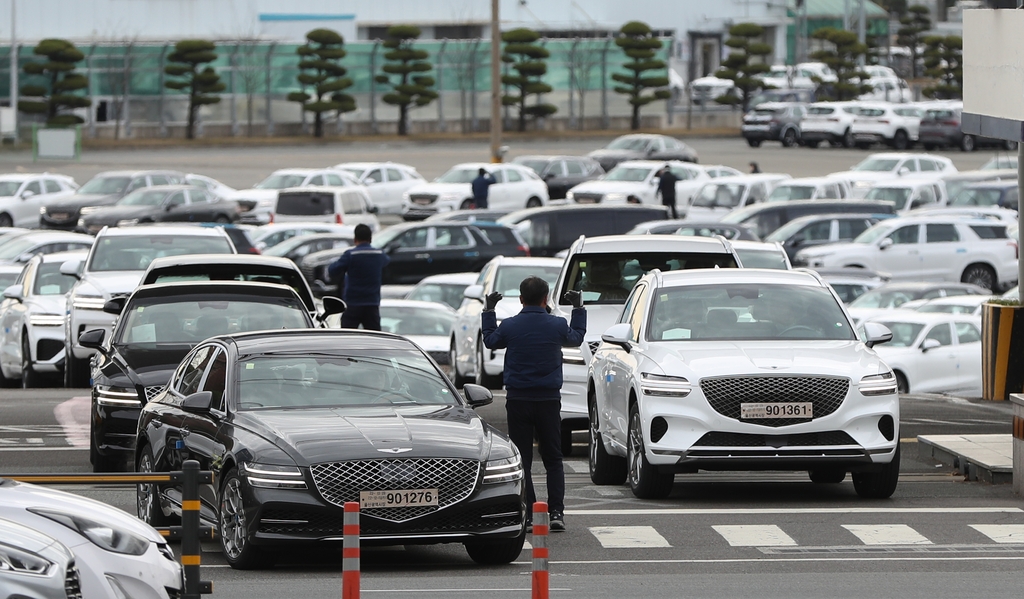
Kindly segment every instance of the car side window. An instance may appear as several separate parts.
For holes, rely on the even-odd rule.
[[[1019,200],[1019,189],[1014,188],[1007,191],[1002,201],[1001,207],[1008,208],[1016,210],[1018,208]]]
[[[828,184],[823,186],[821,198],[824,199],[839,199],[837,187],[835,184]]]
[[[215,356],[211,362],[199,391],[210,391],[212,395],[211,408],[222,413],[225,412],[226,364],[226,355],[224,351],[217,351]]]
[[[942,323],[934,326],[928,333],[924,340],[933,339],[939,342],[941,346],[947,346],[952,344],[952,338],[949,323]]]
[[[636,296],[636,300],[631,313],[629,321],[633,330],[632,341],[639,341],[640,337],[640,330],[647,312],[646,307],[648,292],[648,287],[645,285],[641,285]]]
[[[910,225],[898,228],[886,238],[892,239],[894,244],[916,244],[919,240],[919,225],[916,224]]]
[[[423,248],[427,247],[429,227],[421,227],[406,232],[397,239],[397,246],[404,249],[415,248]]]
[[[182,396],[187,396],[194,393],[199,389],[205,369],[213,355],[216,347],[211,345],[200,348],[192,354],[191,358],[188,359],[188,363],[182,372],[175,390]]]
[[[638,284],[632,291],[624,305],[617,323],[626,323],[631,321],[633,309],[635,306],[639,294],[644,287],[644,286]]]
[[[383,172],[379,169],[374,169],[367,174],[364,179],[368,181],[372,181],[376,183],[379,183],[383,181]]]
[[[933,160],[923,159],[919,159],[920,169],[922,171],[936,171],[940,170],[937,165]]]
[[[62,188],[58,182],[54,180],[46,179],[44,182],[45,189],[47,193],[57,193],[62,191]]]
[[[186,203],[185,193],[180,191],[173,194],[165,203],[166,206],[173,206],[182,205]]]
[[[959,344],[964,344],[978,342],[981,340],[981,335],[979,329],[973,324],[965,322],[958,322],[954,325],[955,327]]]
[[[767,196],[766,186],[762,183],[752,184],[747,198],[747,205],[755,203],[763,202]]]
[[[38,195],[42,193],[42,189],[39,181],[30,181],[25,187],[25,191],[29,191],[34,194]]]
[[[210,203],[210,197],[205,191],[194,189],[189,191],[190,200],[192,204],[199,203]]]
[[[495,180],[496,183],[500,184],[506,182],[504,169],[493,169],[490,173]]]
[[[927,224],[926,229],[926,235],[927,243],[958,242],[960,238],[955,226],[951,224]]]
[[[900,165],[900,169],[907,168],[911,172],[918,172],[918,167],[916,159],[911,158],[906,160]]]
[[[168,177],[164,175],[151,175],[150,177],[151,185],[165,185],[170,184]]]
[[[574,175],[578,176],[583,175],[587,172],[583,165],[579,161],[573,160],[568,160],[564,162],[565,170],[568,175]]]
[[[348,195],[344,195],[341,199],[343,212],[346,214],[360,214],[364,212],[364,208],[363,203],[358,196]]]
[[[521,174],[517,170],[509,169],[505,171],[508,183],[517,182],[521,182],[523,178]]]
[[[326,177],[327,181],[330,186],[345,186],[345,182],[339,175],[333,174],[327,174]]]
[[[312,177],[307,181],[306,185],[311,186],[324,186],[325,184],[323,177],[321,175],[317,175]]]
[[[839,221],[839,239],[852,239],[856,237],[871,225],[866,220],[860,219],[846,219]]]
[[[147,186],[146,179],[145,177],[141,177],[133,180],[125,190],[125,195],[127,193]]]
[[[831,234],[831,220],[822,221],[810,224],[803,228],[795,237],[807,241],[829,241]]]
[[[927,205],[936,202],[936,198],[934,190],[930,185],[919,189],[919,197],[912,204],[912,208],[914,207]]]
[[[670,167],[670,172],[675,175],[678,179],[682,181],[689,180],[694,178],[694,174],[689,170],[685,168],[679,167]]]
[[[386,174],[387,180],[390,182],[399,181],[403,179],[402,173],[398,169],[392,168],[386,168]]]
[[[465,228],[461,227],[437,227],[435,235],[435,246],[439,248],[444,248],[467,247],[473,244]]]

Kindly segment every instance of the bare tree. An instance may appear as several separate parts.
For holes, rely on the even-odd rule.
[[[265,78],[265,48],[261,48],[261,40],[257,37],[248,35],[237,40],[236,76],[239,78],[245,94],[246,108],[247,137],[253,137],[253,130],[255,96],[260,90]]]
[[[475,71],[479,68],[478,53],[481,39],[466,39],[462,40],[450,40],[446,51],[447,67],[453,69],[460,96],[460,115],[461,129],[464,133],[470,131],[467,122],[467,98],[468,94],[475,102],[476,89],[469,89],[475,85]]]
[[[590,38],[586,39],[575,37],[568,53],[568,66],[570,73],[570,83],[578,98],[579,107],[578,128],[582,131],[585,127],[585,100],[587,92],[592,88],[592,72],[600,63],[602,59],[602,40]]]
[[[132,79],[138,56],[138,42],[137,37],[132,37],[113,42],[108,46],[102,70],[103,77],[111,96],[111,103],[108,113],[108,118],[112,117],[115,123],[114,139],[120,139],[122,120],[130,127],[129,109]],[[118,48],[122,49],[120,53],[113,53]]]

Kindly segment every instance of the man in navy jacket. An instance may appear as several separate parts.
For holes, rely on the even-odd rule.
[[[538,277],[532,276],[522,281],[520,289],[521,312],[497,325],[494,309],[503,296],[499,293],[489,294],[485,299],[485,308],[481,315],[483,343],[489,349],[506,349],[503,376],[506,392],[506,406],[509,436],[520,452],[525,477],[528,518],[536,498],[531,475],[534,433],[546,471],[551,531],[564,531],[564,492],[565,488],[561,446],[560,391],[562,384],[562,347],[578,347],[583,343],[586,330],[586,312],[582,306],[582,294],[578,291],[568,291],[563,299],[574,306],[570,323],[547,312],[548,284]]]
[[[354,238],[356,245],[344,252],[341,257],[328,267],[328,273],[332,280],[340,279],[339,289],[347,307],[341,317],[340,328],[358,328],[361,324],[365,330],[380,331],[380,293],[382,282],[382,272],[391,259],[379,249],[372,246],[372,231],[366,224],[360,224],[355,227]]]

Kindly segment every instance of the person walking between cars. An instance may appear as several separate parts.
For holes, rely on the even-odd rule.
[[[478,175],[471,183],[474,205],[476,209],[488,209],[488,200],[489,186],[496,183],[496,179],[483,168],[479,168]]]
[[[662,200],[662,204],[668,207],[672,219],[678,219],[676,207],[676,194],[675,183],[680,180],[672,173],[669,166],[665,165],[659,172],[658,191]]]
[[[341,317],[340,328],[357,328],[361,325],[365,330],[381,331],[379,306],[381,297],[382,271],[391,260],[382,250],[371,246],[372,232],[368,225],[360,224],[355,227],[354,238],[356,245],[348,249],[334,262],[328,268],[328,273],[333,280],[339,280],[339,292],[347,306]]]
[[[531,474],[534,436],[538,439],[539,452],[545,466],[551,531],[564,531],[564,498],[565,486],[561,447],[560,390],[562,386],[562,347],[578,347],[583,343],[586,330],[586,316],[581,291],[569,291],[561,298],[573,306],[570,322],[547,312],[549,286],[543,279],[532,275],[520,283],[520,301],[523,307],[518,315],[504,319],[499,326],[496,321],[495,307],[502,298],[502,294],[495,292],[486,296],[484,310],[481,315],[483,345],[490,349],[506,349],[503,377],[506,390],[506,407],[509,436],[519,451],[525,477],[528,526],[533,503],[537,501]]]

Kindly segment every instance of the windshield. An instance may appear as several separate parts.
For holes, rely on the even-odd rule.
[[[833,114],[836,109],[832,107],[818,106],[812,106],[807,108],[807,113],[811,115],[826,115]]]
[[[305,175],[291,174],[272,174],[263,181],[255,186],[256,189],[282,189],[301,186],[305,179]]]
[[[238,408],[244,410],[267,408],[338,408],[373,405],[384,406],[456,406],[460,403],[441,374],[421,352],[411,349],[397,350],[360,350],[357,355],[348,355],[339,351],[298,355],[286,354],[270,354],[251,357],[237,365],[237,376],[239,381]]]
[[[118,205],[139,206],[159,206],[167,196],[169,192],[161,190],[154,191],[144,188],[130,193],[118,202]]]
[[[97,177],[90,180],[78,190],[78,194],[87,194],[110,195],[121,194],[127,187],[131,180],[129,177]]]
[[[634,167],[626,167],[616,166],[601,179],[608,181],[617,181],[640,182],[644,182],[652,171],[652,168]]]
[[[145,236],[138,235],[126,236],[109,236],[99,240],[91,254],[88,270],[93,272],[116,271],[130,271],[145,270],[154,259],[161,257],[194,254],[229,254],[234,253],[227,239],[220,237],[207,236],[155,235]]]
[[[17,192],[21,185],[22,181],[0,181],[0,197],[7,197],[14,196]]]
[[[881,322],[881,324],[887,327],[892,333],[892,340],[886,343],[884,347],[909,347],[913,345],[924,326],[923,324],[899,322]]]
[[[694,199],[692,205],[694,206],[714,208],[715,207],[722,207],[731,208],[739,205],[746,189],[746,185],[738,183],[711,183],[703,186],[698,194]]]
[[[450,170],[436,180],[436,182],[443,183],[471,183],[479,174],[478,169],[461,169],[458,168]]]
[[[737,262],[731,254],[699,252],[628,252],[624,253],[578,254],[572,257],[564,287],[557,297],[562,297],[565,291],[572,290],[582,291],[584,304],[623,304],[638,279],[649,271],[656,268],[664,271],[705,268],[738,268]]]
[[[615,150],[624,150],[643,151],[647,145],[647,141],[645,138],[637,137],[621,137],[613,141],[605,148]]]
[[[519,287],[523,280],[531,276],[537,276],[544,280],[550,286],[554,284],[561,269],[561,266],[531,266],[505,265],[498,268],[493,291],[502,293],[504,297],[513,298],[519,297],[520,293]]]
[[[899,161],[898,159],[869,158],[854,166],[851,170],[856,171],[879,172],[889,172],[894,171]]]
[[[60,268],[63,262],[44,262],[39,264],[35,278],[33,288],[33,295],[47,296],[62,295],[67,293],[76,281],[74,277],[67,276],[60,273]]]
[[[766,237],[763,241],[770,242],[785,242],[793,235],[800,231],[809,224],[806,220],[799,219],[790,222],[776,230]]]
[[[524,160],[517,163],[530,169],[536,173],[536,174],[541,175],[548,164],[548,161],[544,160]]]
[[[964,189],[958,193],[950,203],[953,206],[1000,206],[1001,189]]]
[[[448,337],[451,333],[451,328],[456,316],[452,311],[441,308],[434,308],[403,306],[386,306],[380,306],[381,326],[382,331],[405,336],[433,336]]]
[[[914,292],[905,290],[891,289],[877,289],[865,293],[850,304],[850,308],[856,308],[887,309],[896,308],[905,303],[916,299]]]
[[[463,295],[464,291],[468,285],[464,284],[421,283],[414,288],[405,299],[439,303],[447,304],[453,308],[458,309],[463,300]]]
[[[300,329],[310,327],[305,308],[297,298],[275,298],[204,292],[193,296],[174,296],[166,298],[146,298],[132,302],[125,308],[123,325],[119,326],[114,343],[119,345],[154,344],[195,344],[213,336],[272,329]]]
[[[788,270],[789,268],[786,262],[786,254],[776,248],[764,249],[744,249],[736,248],[736,251],[744,268],[762,268],[769,269]]]
[[[768,202],[772,202],[798,200],[805,200],[812,199],[816,188],[812,186],[788,185],[784,184],[774,189],[767,199]]]
[[[911,190],[907,188],[877,187],[869,190],[865,198],[869,200],[879,200],[892,202],[897,210],[902,210],[907,207],[907,202],[911,194]]]
[[[659,289],[652,297],[657,298],[651,311],[647,339],[653,341],[718,340],[798,340],[851,340],[855,338],[849,323],[839,304],[827,289],[807,286],[768,284],[714,284]]]

